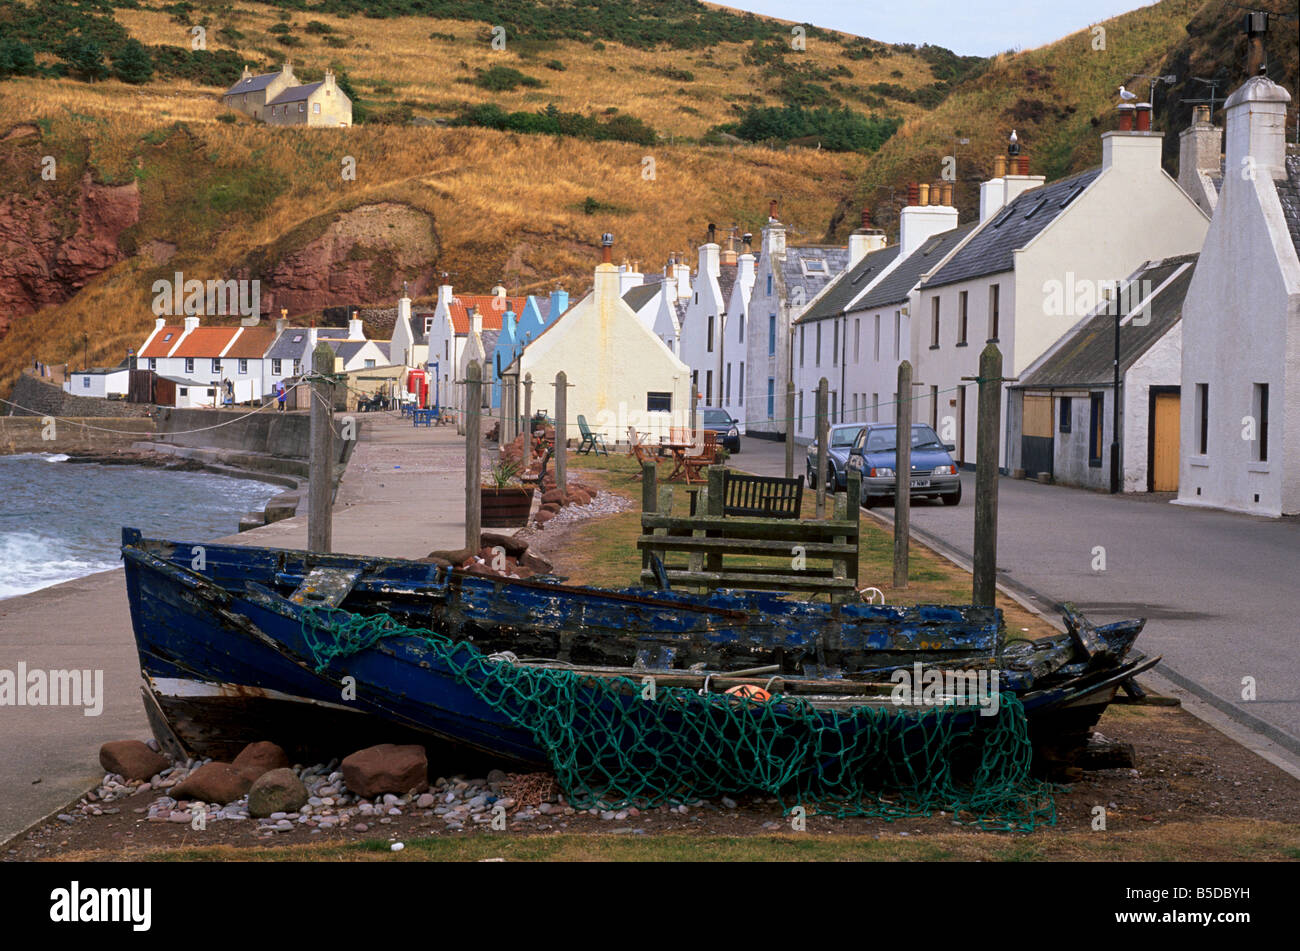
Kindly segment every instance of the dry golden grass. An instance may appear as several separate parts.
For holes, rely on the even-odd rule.
[[[906,181],[938,180],[944,155],[957,155],[957,200],[964,217],[978,207],[978,183],[991,176],[994,157],[1005,152],[1008,133],[1014,127],[1031,161],[1031,173],[1047,175],[1049,181],[1100,163],[1100,132],[1114,127],[1113,108],[1118,101],[1117,87],[1138,73],[1156,73],[1167,55],[1185,34],[1185,25],[1205,0],[1164,0],[1102,22],[1106,32],[1106,50],[1093,50],[1093,34],[1087,28],[1039,48],[997,57],[981,77],[957,89],[934,110],[912,117],[873,157],[857,193],[859,200],[887,203],[890,187]],[[896,210],[887,214],[881,208],[876,221],[886,227],[896,218]],[[1142,93],[1146,90],[1145,79],[1129,83]],[[969,137],[969,145],[956,145],[956,137]],[[1041,111],[1041,122],[1031,117]]]
[[[319,68],[334,62],[347,70],[363,99],[408,100],[426,106],[416,111],[446,113],[450,104],[492,102],[510,111],[533,111],[553,102],[564,111],[601,112],[611,107],[641,118],[665,135],[699,137],[712,125],[730,118],[728,96],[758,95],[766,104],[780,103],[763,89],[757,68],[743,63],[744,43],[719,44],[706,53],[702,50],[640,50],[609,42],[602,52],[576,40],[538,43],[506,41],[506,50],[493,51],[486,23],[409,17],[387,19],[343,18],[315,11],[294,13],[291,23],[302,46],[278,47],[267,30],[279,20],[277,7],[236,4],[229,22],[215,14],[207,28],[208,49],[231,49],[258,63],[268,59],[264,50],[290,57],[295,64]],[[878,81],[914,88],[935,81],[927,63],[910,51],[856,62],[843,56],[841,46],[813,37],[799,56],[820,67],[846,66],[854,75],[839,78],[845,84],[866,86]],[[188,45],[188,31],[156,3],[140,10],[116,10],[117,20],[144,43]],[[494,64],[512,67],[546,82],[543,88],[494,93],[458,81]],[[326,23],[349,42],[343,49],[327,45],[323,36],[308,34],[303,28],[310,19]],[[657,66],[691,71],[695,81],[681,82],[651,73]],[[247,37],[235,46],[221,42],[215,33],[222,26],[232,26]],[[906,118],[920,113],[919,107],[890,100],[889,112]],[[566,67],[562,73],[543,64],[556,59]],[[376,94],[375,82],[387,84]],[[452,41],[432,34],[455,36]]]
[[[179,270],[205,279],[223,276],[258,246],[279,246],[294,229],[321,225],[339,212],[369,201],[401,201],[433,214],[443,247],[437,266],[452,273],[457,287],[486,289],[501,279],[516,293],[548,290],[559,279],[574,294],[587,289],[601,231],[615,232],[617,254],[653,271],[713,221],[759,231],[770,195],[782,196],[782,217],[809,240],[818,240],[836,204],[863,171],[860,155],[804,150],[780,152],[760,147],[641,146],[465,129],[360,126],[345,130],[276,129],[252,122],[216,123],[217,105],[183,84],[130,87],[122,84],[20,79],[0,85],[0,111],[10,123],[39,122],[44,131],[5,144],[21,153],[14,167],[27,168],[31,192],[39,189],[39,154],[59,156],[59,181],[49,186],[56,191],[74,189],[86,169],[98,182],[139,182],[143,220],[125,235],[128,249],[159,239],[177,245],[176,256],[163,267],[138,256],[107,270],[68,302],[42,311],[37,322],[19,316],[0,345],[0,392],[32,358],[51,363],[80,362],[81,332],[91,331],[91,363],[115,363],[142,340],[153,319],[149,306],[151,281]],[[212,203],[218,187],[248,196],[227,210]],[[339,165],[346,154],[356,158],[356,181],[343,182]],[[642,179],[642,158],[649,153],[657,161],[654,181]],[[582,206],[587,196],[616,210],[586,215]]]

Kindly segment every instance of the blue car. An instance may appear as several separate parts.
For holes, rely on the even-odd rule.
[[[911,494],[913,498],[938,497],[948,506],[960,503],[962,491],[957,467],[950,453],[956,448],[951,444],[944,444],[928,424],[913,424],[911,435]],[[858,436],[850,452],[848,466],[862,472],[862,505],[868,508],[887,500],[892,501],[895,492],[896,426],[892,424],[868,424]]]
[[[829,427],[826,488],[831,491],[845,490],[847,483],[847,466],[851,450],[858,436],[867,424],[862,423],[838,424]],[[815,440],[809,445],[806,457],[807,484],[809,488],[817,488],[818,478],[816,471],[817,444]]]

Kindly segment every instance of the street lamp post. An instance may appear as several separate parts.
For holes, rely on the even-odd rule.
[[[1112,410],[1112,438],[1110,448],[1110,481],[1109,490],[1111,494],[1119,493],[1120,479],[1119,438],[1120,414],[1120,330],[1123,308],[1116,306],[1115,311]]]
[[[88,371],[89,367],[88,360],[88,333],[83,332],[83,370]]]

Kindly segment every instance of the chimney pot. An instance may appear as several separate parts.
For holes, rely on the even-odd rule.
[[[1134,116],[1136,109],[1132,103],[1121,103],[1118,107],[1119,118],[1118,131],[1132,131],[1134,126]]]
[[[1150,103],[1144,102],[1136,103],[1135,111],[1136,117],[1136,131],[1143,132],[1151,132],[1152,107]]]
[[[1019,167],[1019,174],[1023,176],[1028,176],[1030,171],[1029,164],[1029,156],[1023,153],[1018,156],[1017,163]]]
[[[1197,105],[1194,108],[1193,122],[1199,124],[1208,124],[1210,121],[1210,107],[1207,105]]]
[[[743,248],[746,253],[749,253],[752,249],[752,243],[753,237],[752,233],[747,232],[742,235]]]
[[[770,220],[775,221],[779,220],[778,217],[778,203],[776,199],[771,199],[769,206],[769,216]]]
[[[921,183],[918,187],[918,204],[921,206],[925,206],[929,204],[930,186],[928,183]]]
[[[908,185],[907,196],[907,201],[909,205],[917,205],[919,202],[919,189],[917,183],[911,183]]]
[[[602,234],[601,242],[602,246],[602,264],[612,264],[612,248],[614,239],[612,233],[607,232]]]
[[[942,204],[946,206],[953,206],[953,184],[950,182],[945,182],[942,187]]]
[[[1000,154],[995,157],[994,166],[993,178],[997,179],[1004,178],[1007,173],[1007,157]]]
[[[707,227],[708,237],[708,243],[716,243],[716,224],[710,222]]]

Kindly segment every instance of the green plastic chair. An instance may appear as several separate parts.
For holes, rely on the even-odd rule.
[[[584,416],[580,414],[577,418],[582,439],[576,453],[585,454],[594,449],[607,456],[609,454],[602,437],[591,430]]]

